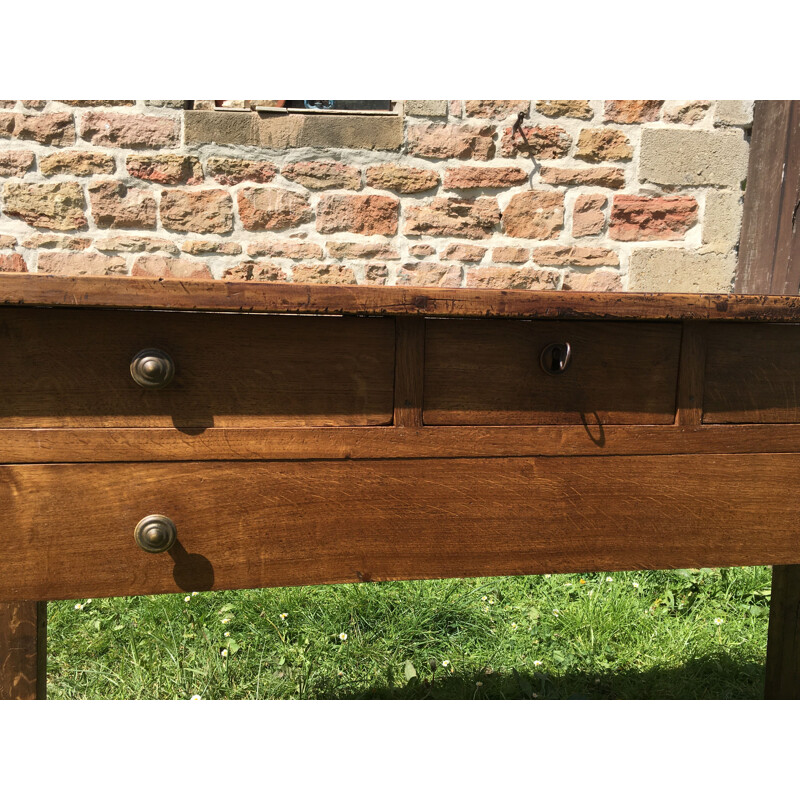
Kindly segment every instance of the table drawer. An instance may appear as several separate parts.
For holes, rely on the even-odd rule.
[[[579,424],[583,421],[611,424],[665,424],[674,421],[681,336],[681,325],[669,323],[586,322],[554,322],[499,320],[446,320],[430,319],[426,323],[424,401],[423,421],[430,425],[504,425]],[[566,368],[561,374],[549,374],[542,366],[542,353],[549,344],[570,344],[570,357]]]
[[[0,396],[0,428],[89,427],[153,427],[208,428],[300,426],[346,426],[390,424],[393,415],[394,321],[388,318],[318,317],[128,311],[0,308],[0,373],[4,379]],[[154,347],[168,354],[174,363],[174,379],[162,389],[142,388],[131,378],[131,360],[138,352]]]
[[[800,324],[761,324],[719,323],[708,326],[703,423],[800,423]]]
[[[0,466],[0,565],[0,601],[147,594],[164,592],[400,579],[608,570],[793,563],[800,561],[796,521],[800,510],[800,454],[706,455],[275,462],[43,465]],[[143,517],[165,514],[176,526],[177,541],[168,552],[147,553],[134,542],[134,529]]]

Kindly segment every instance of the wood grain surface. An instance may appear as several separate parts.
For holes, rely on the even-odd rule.
[[[800,454],[702,456],[396,460],[317,462],[30,465],[0,468],[0,516],[5,522],[0,543],[0,601],[146,594],[163,592],[401,579],[788,563],[800,560],[797,520],[800,509]],[[177,525],[178,543],[169,553],[154,555],[140,551],[133,541],[134,525],[147,514],[167,514]]]
[[[0,700],[23,700],[44,699],[46,694],[46,633],[47,611],[45,602],[23,601],[10,603],[0,603]]]
[[[491,425],[580,424],[585,418],[599,424],[668,424],[674,421],[681,335],[681,325],[665,323],[584,322],[493,320],[428,320],[426,327],[424,422],[429,425]],[[570,343],[572,356],[565,372],[551,376],[540,366],[540,353],[550,343]]]
[[[334,318],[285,316],[175,313],[73,309],[0,308],[0,372],[4,381],[0,397],[0,426],[5,428],[36,427],[173,427],[179,429],[292,426],[389,425],[393,417],[394,320],[387,318]],[[169,386],[157,390],[139,387],[130,376],[130,361],[139,350],[152,347],[164,350],[175,361],[175,378]]]
[[[0,305],[67,306],[316,314],[505,317],[563,319],[800,321],[800,298],[762,295],[686,294],[610,292],[594,293],[554,291],[448,289],[384,286],[334,286],[213,280],[195,281],[123,277],[66,276],[0,273]]]
[[[703,422],[708,423],[800,423],[800,325],[747,324],[743,325],[716,325],[708,327]]]

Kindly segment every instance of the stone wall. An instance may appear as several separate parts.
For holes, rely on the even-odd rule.
[[[752,101],[427,101],[400,102],[398,115],[312,115],[249,111],[188,110],[186,101],[0,101],[0,270],[93,275],[145,275],[278,281],[581,290],[729,291],[732,283],[741,218]]]

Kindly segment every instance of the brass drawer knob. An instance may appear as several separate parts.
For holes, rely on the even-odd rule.
[[[145,388],[158,389],[166,387],[173,379],[175,370],[174,363],[168,354],[158,349],[149,348],[141,351],[133,357],[130,367],[131,376],[136,383]]]
[[[168,517],[161,515],[150,515],[139,521],[134,532],[134,538],[139,547],[150,553],[160,553],[169,550],[176,541],[177,533],[175,525]]]
[[[568,367],[571,357],[571,346],[569,342],[555,343],[547,345],[542,351],[540,357],[540,365],[545,372],[551,375],[557,375],[563,373]]]

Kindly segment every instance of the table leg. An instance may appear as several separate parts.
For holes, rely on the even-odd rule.
[[[772,589],[767,651],[765,699],[800,699],[800,565],[773,566]]]
[[[46,634],[47,602],[26,601],[15,603],[0,603],[0,700],[15,699],[46,699]]]

